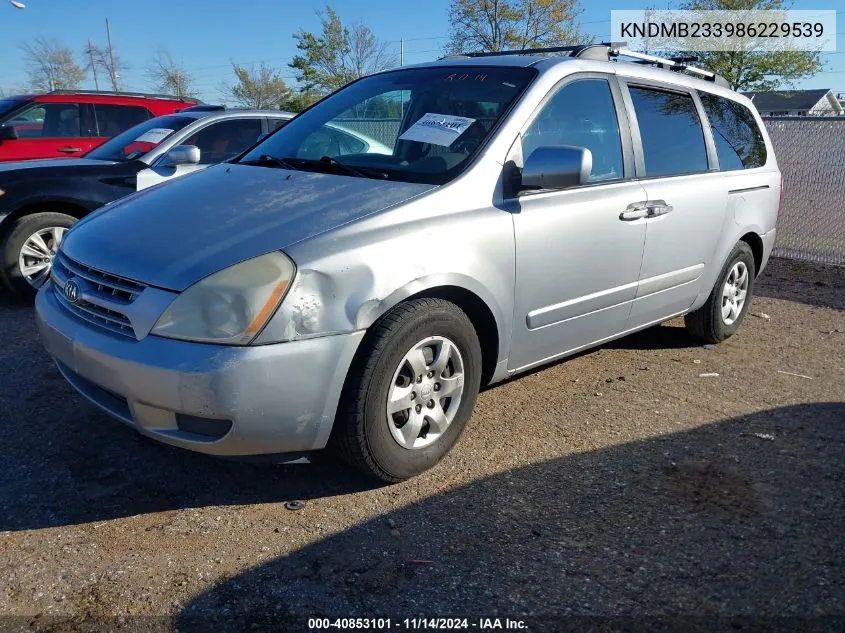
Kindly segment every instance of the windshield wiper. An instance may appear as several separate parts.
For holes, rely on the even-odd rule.
[[[295,158],[290,158],[278,159],[295,166],[299,169],[311,167],[323,168],[327,168],[357,177],[376,179],[388,179],[388,174],[380,170],[367,168],[357,168],[341,162],[336,159],[329,156],[323,156],[319,159]]]
[[[293,170],[299,169],[285,159],[278,158],[268,154],[263,154],[258,157],[260,158],[247,161],[243,161],[242,164],[250,165],[269,166],[274,166],[286,169]]]

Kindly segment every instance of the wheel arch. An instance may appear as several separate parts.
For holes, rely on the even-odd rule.
[[[9,227],[13,226],[15,221],[24,216],[47,212],[62,213],[80,219],[92,211],[82,203],[77,201],[71,201],[52,198],[40,200],[27,202],[21,205],[4,217],[0,218],[0,232],[5,232],[9,230]]]
[[[482,385],[488,384],[494,377],[498,364],[507,357],[509,327],[502,311],[498,304],[482,286],[470,278],[452,279],[442,279],[435,277],[424,281],[419,280],[393,293],[368,310],[364,305],[358,315],[357,326],[368,329],[397,305],[417,298],[439,298],[452,302],[466,313],[473,325],[479,338],[482,354]]]
[[[764,255],[764,245],[761,237],[756,231],[750,231],[741,236],[739,240],[748,244],[752,251],[754,257],[755,269],[755,277],[760,273]]]

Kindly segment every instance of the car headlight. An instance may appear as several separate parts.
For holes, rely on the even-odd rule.
[[[295,267],[292,261],[280,252],[273,252],[239,263],[209,276],[185,290],[174,300],[158,320],[150,333],[160,336],[191,341],[238,345],[247,345],[254,339],[274,313],[286,294],[295,273]]]

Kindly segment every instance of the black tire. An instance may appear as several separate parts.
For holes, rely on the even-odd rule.
[[[2,269],[0,275],[3,283],[12,294],[25,299],[31,299],[38,290],[30,285],[24,277],[19,268],[19,255],[26,240],[35,233],[43,229],[53,227],[69,228],[77,222],[76,218],[66,214],[51,212],[45,212],[22,216],[17,219],[3,237],[0,246],[2,250]]]
[[[688,332],[704,342],[714,344],[725,340],[731,336],[738,330],[744,319],[752,300],[756,271],[754,256],[750,246],[745,242],[739,241],[730,254],[705,304],[698,309],[685,316],[685,325]],[[747,269],[749,278],[746,298],[738,317],[730,324],[725,323],[722,314],[722,289],[732,269],[739,262],[743,262]]]
[[[393,483],[412,477],[434,466],[457,442],[474,408],[480,385],[482,363],[480,345],[475,329],[466,314],[454,304],[441,299],[421,298],[402,303],[383,316],[369,331],[352,365],[343,391],[329,446],[346,462],[369,475],[386,482]],[[429,445],[422,448],[407,449],[394,440],[387,422],[387,399],[391,381],[405,354],[417,343],[432,335],[446,337],[458,347],[464,364],[464,391],[455,416],[443,435]]]

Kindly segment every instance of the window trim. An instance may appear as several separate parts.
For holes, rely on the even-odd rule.
[[[562,189],[527,190],[516,192],[506,192],[504,198],[513,199],[551,192],[569,191],[615,184],[636,179],[635,157],[628,113],[623,100],[623,95],[616,75],[612,73],[586,71],[569,74],[552,86],[521,127],[507,155],[506,165],[512,165],[521,170],[525,159],[522,153],[522,140],[525,133],[551,99],[568,86],[578,81],[597,79],[607,81],[618,124],[622,153],[623,176],[619,179],[599,181]]]
[[[634,150],[636,171],[638,180],[649,180],[695,176],[718,172],[718,162],[715,145],[709,123],[703,110],[703,106],[695,89],[683,87],[670,83],[627,76],[618,76],[630,122],[630,127]],[[631,87],[650,90],[673,93],[687,96],[691,98],[695,106],[702,132],[707,160],[707,170],[677,174],[648,176],[646,171],[644,153],[640,128],[630,91]]]

